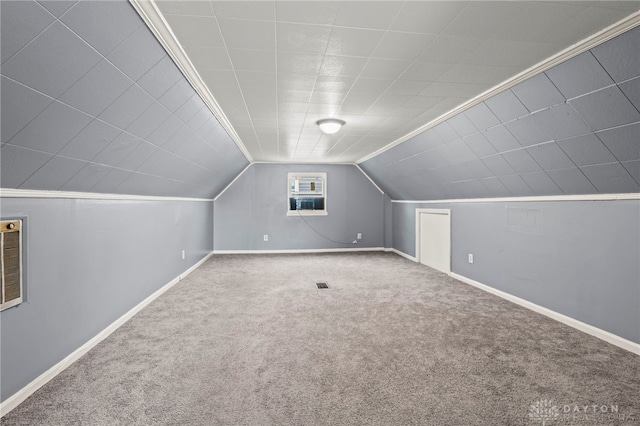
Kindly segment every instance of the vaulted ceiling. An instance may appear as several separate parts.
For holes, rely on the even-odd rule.
[[[632,193],[640,191],[640,27],[636,27],[516,85],[361,163],[361,167],[394,199],[423,200],[563,195]]]
[[[4,188],[186,197],[212,197],[221,191],[249,162],[167,54],[128,1],[42,1],[24,0],[20,1],[0,1],[2,56],[1,79],[1,149],[0,186]]]
[[[593,193],[637,192],[640,188],[640,27],[640,2],[321,2],[115,1],[0,0],[1,83],[0,188],[211,198],[218,194],[253,160],[300,162],[357,162],[395,199],[429,199]],[[605,34],[610,40],[554,65],[513,79],[508,87],[497,84],[615,22],[620,22]],[[346,126],[334,136],[323,136],[315,125],[316,119],[335,116],[346,120]],[[157,20],[151,20],[139,6],[155,10]]]
[[[275,161],[354,162],[395,141],[400,140],[446,113],[640,9],[639,2],[584,1],[580,2],[468,1],[176,1],[156,0],[155,4],[174,36],[210,93],[240,141],[255,161]],[[318,119],[334,117],[347,121],[345,127],[335,135],[323,135],[315,124]]]

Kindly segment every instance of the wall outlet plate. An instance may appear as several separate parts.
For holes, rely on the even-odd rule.
[[[470,253],[468,255],[468,263],[472,264],[473,262],[474,264],[474,255]]]
[[[264,242],[265,241],[268,241],[268,235],[265,234],[263,237]]]
[[[362,239],[362,233],[357,233],[357,239],[360,240]]]

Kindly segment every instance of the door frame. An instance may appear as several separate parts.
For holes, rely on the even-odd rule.
[[[415,246],[416,259],[418,263],[421,263],[421,255],[420,251],[421,241],[421,214],[432,214],[443,215],[447,217],[448,231],[449,236],[448,247],[448,251],[449,261],[447,274],[451,276],[451,209],[443,209],[421,208],[416,208],[416,225]]]

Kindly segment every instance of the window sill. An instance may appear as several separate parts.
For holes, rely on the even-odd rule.
[[[327,216],[328,212],[325,210],[295,210],[291,211],[287,211],[287,216]]]

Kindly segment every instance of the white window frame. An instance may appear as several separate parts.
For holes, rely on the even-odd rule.
[[[286,196],[287,216],[324,216],[328,215],[327,202],[327,174],[324,172],[289,172],[287,176],[287,183],[286,187],[287,191]],[[300,178],[310,178],[310,177],[322,179],[323,184],[322,187],[322,197],[324,200],[324,210],[291,210],[290,203],[290,187],[291,179]]]

